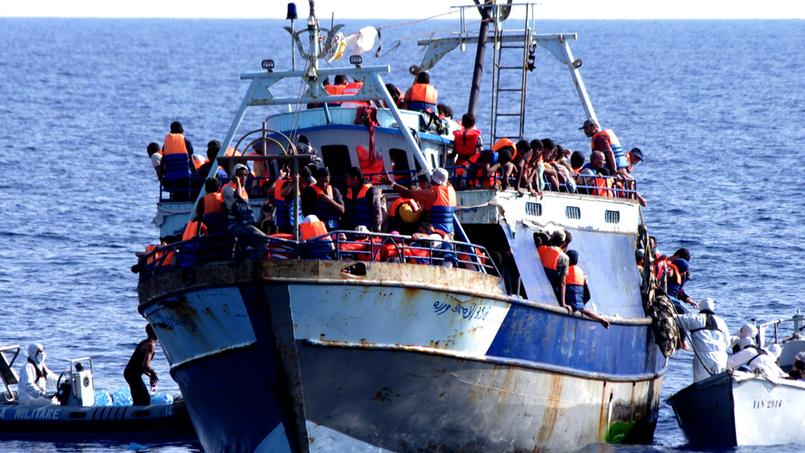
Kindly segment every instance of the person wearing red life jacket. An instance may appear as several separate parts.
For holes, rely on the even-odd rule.
[[[365,175],[369,178],[369,182],[373,184],[382,184],[384,179],[385,166],[382,154],[376,149],[375,149],[374,153],[370,153],[369,149],[361,145],[357,145],[356,152],[361,173]]]
[[[430,77],[427,72],[423,71],[418,74],[415,82],[406,92],[404,97],[407,110],[428,111],[435,113],[438,102],[438,92],[430,83]]]
[[[568,249],[567,254],[569,260],[569,264],[567,274],[565,278],[565,294],[564,305],[570,308],[574,312],[578,312],[602,324],[605,328],[609,328],[610,324],[608,319],[596,313],[586,309],[585,305],[590,299],[590,292],[586,276],[580,265],[578,265],[579,255],[577,251]]]

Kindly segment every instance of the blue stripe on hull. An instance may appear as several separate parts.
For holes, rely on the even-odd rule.
[[[275,373],[268,360],[260,356],[255,346],[227,351],[217,355],[194,361],[172,372],[173,379],[179,384],[184,396],[199,439],[206,451],[251,452],[281,421],[278,401],[274,394],[278,389],[269,386],[267,376]]]
[[[655,343],[649,325],[612,325],[608,330],[593,320],[572,317],[513,303],[488,351],[488,356],[523,360],[569,368],[585,372],[627,376],[632,375],[661,374],[664,370],[665,360]]]

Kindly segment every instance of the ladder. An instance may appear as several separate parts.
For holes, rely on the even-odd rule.
[[[503,24],[505,17],[501,18],[502,8],[494,7],[492,12],[493,28],[493,57],[491,115],[490,147],[500,138],[508,138],[515,142],[524,137],[528,72],[534,68],[534,53],[536,49],[536,42],[532,37],[533,25],[533,4],[520,4],[511,6],[525,6],[525,14],[522,31],[514,34],[518,39],[504,39]],[[514,121],[519,125],[516,132],[512,128]]]

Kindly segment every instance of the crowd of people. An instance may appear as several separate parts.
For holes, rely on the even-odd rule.
[[[460,128],[454,131],[454,149],[452,154],[455,164],[455,184],[460,187],[491,187],[505,189],[512,187],[521,193],[528,191],[533,195],[541,197],[544,190],[622,198],[636,198],[644,206],[648,203],[635,189],[633,167],[644,160],[643,152],[638,147],[625,152],[614,132],[610,129],[601,130],[594,120],[586,120],[582,127],[586,135],[591,138],[591,151],[588,163],[583,152],[575,151],[556,143],[550,138],[513,141],[508,138],[500,138],[489,148],[485,148],[473,114],[467,113],[462,116]]]

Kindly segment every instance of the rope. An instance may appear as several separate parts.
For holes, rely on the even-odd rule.
[[[419,23],[434,19],[436,18],[453,14],[455,14],[459,11],[456,9],[449,11],[432,16],[421,19],[411,20],[413,21],[401,22],[397,23],[383,26],[384,27],[378,27],[378,29],[390,29],[402,27]]]

